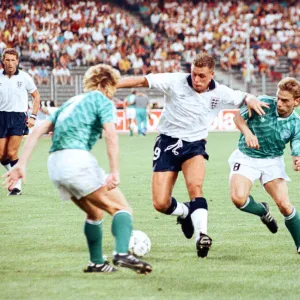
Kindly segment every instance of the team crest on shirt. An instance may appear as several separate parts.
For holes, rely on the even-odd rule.
[[[21,80],[20,82],[19,80],[17,83],[18,88],[21,88],[22,84]]]
[[[210,104],[211,108],[212,109],[213,109],[219,104],[220,100],[220,99],[216,97],[212,97],[211,100],[211,106]]]

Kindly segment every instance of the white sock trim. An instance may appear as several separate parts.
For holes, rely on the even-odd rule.
[[[248,197],[245,203],[242,207],[239,208],[242,209],[243,209],[248,206],[249,202],[250,202],[250,198]]]
[[[131,213],[125,210],[120,210],[116,212],[113,216],[114,217],[118,214],[122,213],[126,213],[130,215],[132,217]]]
[[[177,206],[173,212],[172,211],[171,215],[178,216],[183,217],[181,218],[186,218],[187,214],[188,216],[189,211],[188,207],[185,204],[177,202]]]
[[[99,225],[104,221],[102,220],[94,221],[92,220],[86,219],[86,221],[85,222],[91,225]]]
[[[285,220],[288,221],[292,219],[296,214],[296,210],[294,206],[293,209],[292,213],[288,216],[285,217]]]

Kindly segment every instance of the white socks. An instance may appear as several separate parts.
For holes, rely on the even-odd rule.
[[[172,215],[179,216],[183,218],[186,218],[187,214],[188,216],[189,211],[188,207],[185,204],[177,202],[177,206],[175,210],[170,214]]]
[[[200,235],[200,232],[206,234],[207,234],[208,215],[208,211],[207,210],[203,208],[198,208],[200,209],[196,209],[191,215],[191,218],[193,223],[195,232],[195,236],[196,240],[198,240]]]

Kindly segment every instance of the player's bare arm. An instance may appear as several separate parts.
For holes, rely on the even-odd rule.
[[[246,143],[249,148],[254,148],[259,149],[260,146],[259,145],[257,137],[255,136],[249,128],[246,122],[241,116],[239,112],[237,112],[234,118],[234,123],[235,123],[237,127],[245,137],[245,139]]]
[[[105,131],[105,137],[107,150],[107,154],[109,159],[110,169],[110,174],[107,179],[106,182],[108,189],[112,189],[116,187],[120,184],[119,169],[119,154],[118,137],[117,132],[115,126],[115,124],[111,122],[103,124],[103,127]]]
[[[293,167],[294,171],[300,171],[300,156],[295,156],[291,157],[293,158]]]
[[[32,128],[35,124],[36,117],[39,109],[40,103],[40,95],[38,91],[39,90],[35,90],[31,95],[33,98],[33,105],[32,114],[29,118],[27,122],[27,126],[30,128]]]
[[[139,87],[149,87],[149,84],[147,80],[144,76],[131,76],[133,77],[128,77],[120,79],[120,80],[118,83],[117,88],[122,88]]]
[[[252,110],[253,110],[259,115],[265,115],[265,113],[262,107],[269,108],[269,106],[267,103],[259,101],[255,96],[251,94],[247,94],[244,100],[245,100],[246,103],[248,107],[249,113],[249,117],[253,116],[252,115]]]
[[[6,188],[11,189],[14,187],[18,180],[18,179],[23,178],[23,181],[25,181],[26,173],[26,167],[33,151],[37,145],[40,138],[45,134],[53,130],[54,126],[51,121],[46,120],[39,126],[35,128],[26,141],[21,155],[17,164],[8,172],[1,177],[6,178],[3,184]]]

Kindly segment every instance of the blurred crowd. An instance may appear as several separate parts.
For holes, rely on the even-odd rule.
[[[178,1],[166,0],[163,9],[156,4],[149,1],[133,1],[145,18],[149,18],[153,29],[159,33],[164,33],[168,36],[170,48],[181,52],[185,60],[190,63],[197,52],[206,51],[219,58],[221,68],[225,71],[230,71],[244,72],[248,70],[262,74],[266,74],[272,79],[278,76],[274,69],[279,63],[279,57],[287,57],[290,76],[300,76],[300,65],[299,61],[300,49],[300,1],[294,1],[196,1]],[[250,46],[250,59],[247,66],[247,39]]]
[[[266,74],[272,78],[277,75],[274,69],[278,62],[278,57],[286,57],[289,62],[289,71],[292,76],[300,75],[299,53],[300,45],[300,6],[299,1],[205,1],[175,1],[165,0],[163,6],[161,1],[148,1],[128,0],[127,4],[133,5],[142,17],[143,23],[127,10],[101,1],[73,1],[61,0],[53,1],[47,0],[0,1],[0,54],[5,47],[16,47],[22,55],[22,60],[30,62],[35,66],[30,70],[38,83],[47,84],[48,72],[49,68],[59,84],[71,84],[70,70],[75,66],[90,65],[97,63],[107,63],[117,68],[124,74],[146,74],[152,72],[172,72],[181,70],[183,61],[190,63],[197,52],[206,51],[215,55],[219,58],[221,68],[226,71],[233,70],[244,73],[247,59],[246,48],[248,34],[251,48],[251,58],[247,70]]]

